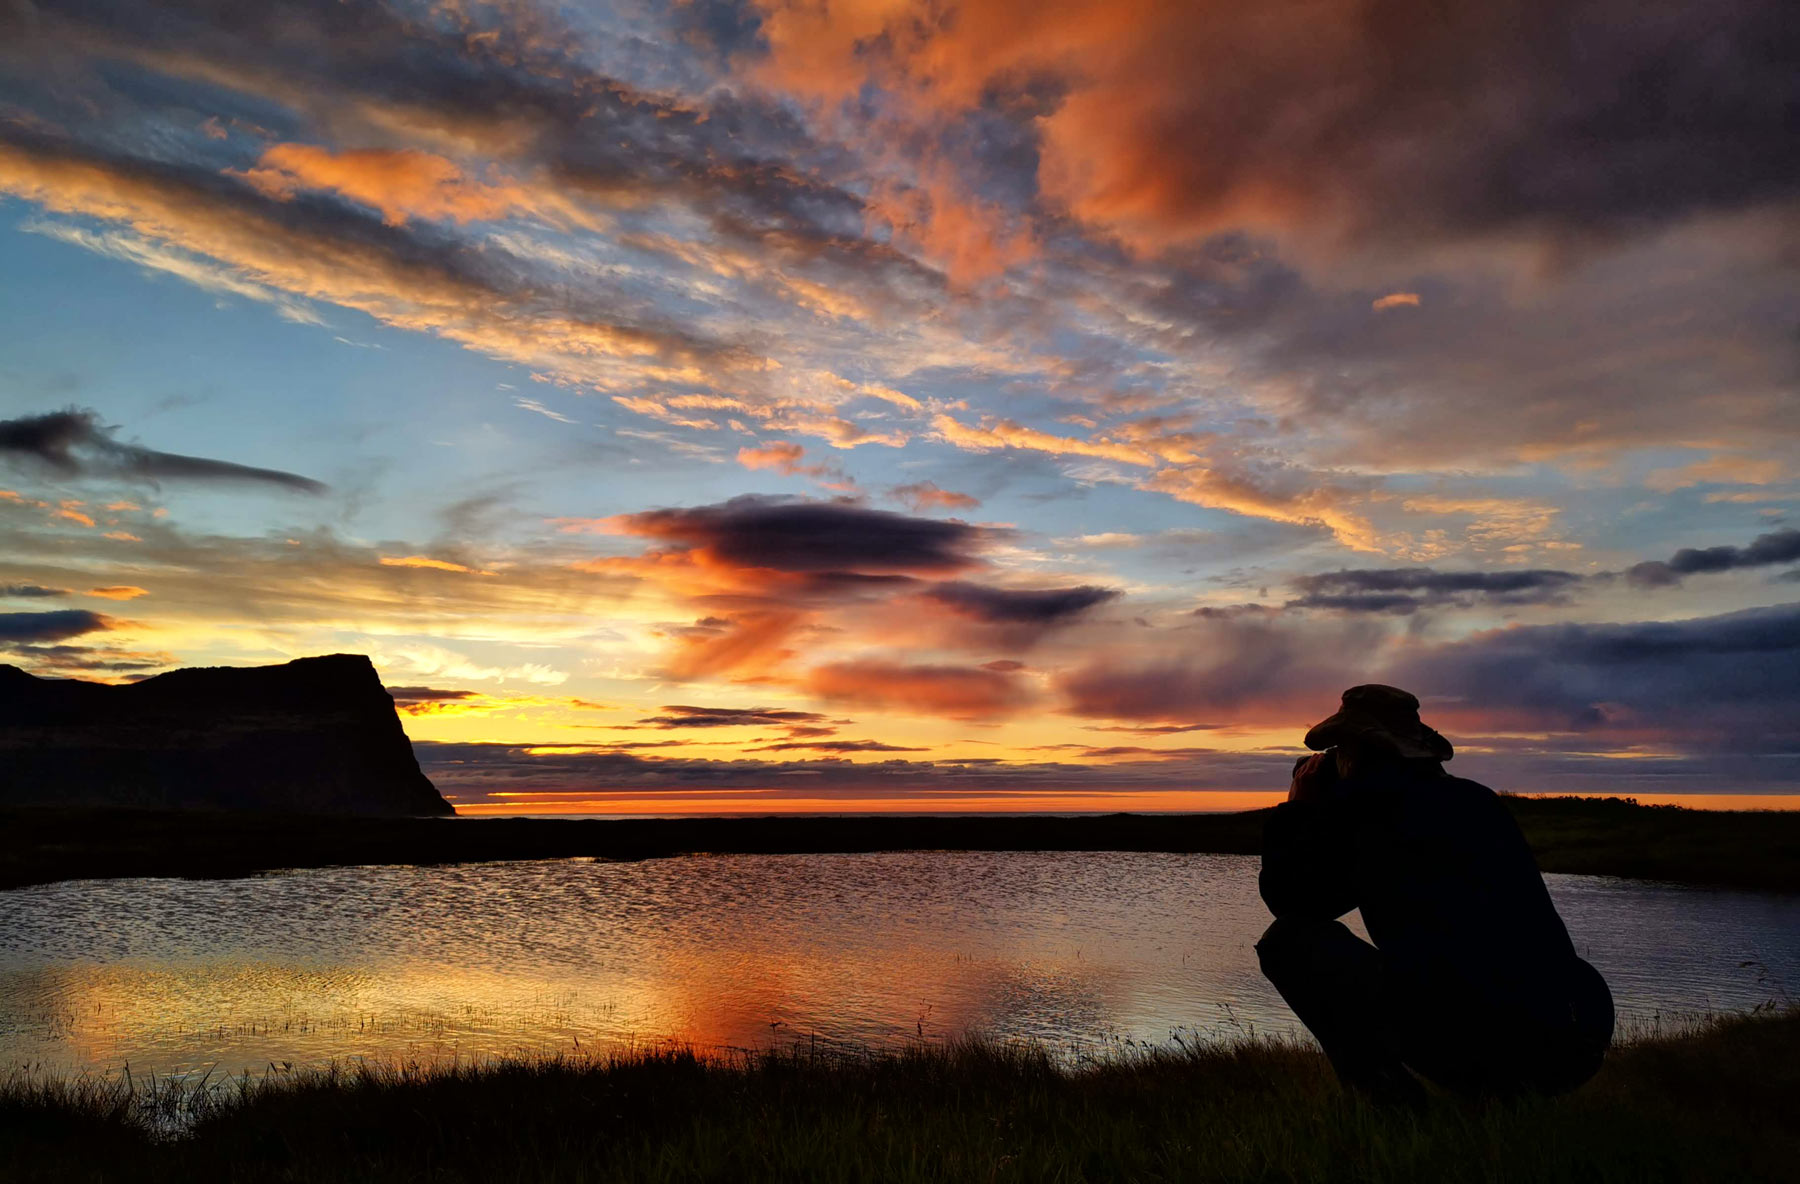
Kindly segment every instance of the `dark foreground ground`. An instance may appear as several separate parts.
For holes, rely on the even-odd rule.
[[[1596,1080],[1568,1098],[1482,1105],[1435,1097],[1422,1111],[1375,1106],[1339,1091],[1320,1055],[1294,1044],[1248,1042],[1232,1048],[1128,1054],[1070,1071],[1037,1051],[977,1046],[850,1058],[796,1053],[708,1063],[674,1052],[607,1061],[514,1063],[447,1071],[350,1071],[220,1091],[188,1138],[156,1139],[144,1123],[180,1092],[104,1085],[0,1088],[0,1175],[19,1180],[92,1181],[1103,1181],[1800,1181],[1800,1013],[1722,1021],[1699,1033],[1618,1048]]]
[[[805,853],[898,850],[1106,850],[1258,854],[1264,811],[1233,814],[969,817],[786,817],[655,820],[397,819],[110,811],[20,810],[0,813],[0,889],[65,879],[146,876],[222,878],[275,869],[337,865],[453,863],[583,856],[634,859],[689,853]],[[1644,806],[1623,799],[1510,799],[1511,806],[1546,871],[1615,875],[1775,891],[1800,891],[1800,812],[1720,812]]]

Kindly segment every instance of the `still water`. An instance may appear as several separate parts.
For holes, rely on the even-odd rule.
[[[439,867],[373,867],[306,870],[231,881],[119,880],[66,883],[0,893],[0,1071],[177,1073],[211,1068],[223,1074],[360,1057],[422,1061],[678,1041],[708,1048],[759,1047],[795,1040],[877,1045],[974,1032],[1102,1051],[1109,1043],[1295,1030],[1295,1019],[1259,975],[1251,946],[1269,919],[1256,894],[1252,856],[979,852],[691,857],[621,864],[571,860]],[[1784,997],[1800,983],[1800,898],[1703,890],[1594,877],[1547,877],[1576,944],[1608,978],[1627,1019],[1748,1007]]]

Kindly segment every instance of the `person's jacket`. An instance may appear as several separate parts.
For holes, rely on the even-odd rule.
[[[1509,1010],[1521,1009],[1549,1021],[1567,1022],[1572,997],[1593,990],[1594,971],[1579,960],[1522,833],[1496,793],[1475,782],[1446,775],[1435,761],[1399,761],[1373,772],[1336,782],[1318,798],[1276,806],[1266,824],[1260,891],[1277,918],[1334,919],[1356,908],[1398,987],[1424,993],[1468,992]]]

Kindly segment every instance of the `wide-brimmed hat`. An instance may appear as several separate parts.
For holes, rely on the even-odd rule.
[[[1380,684],[1363,684],[1343,691],[1339,711],[1313,727],[1304,738],[1305,747],[1316,751],[1348,744],[1370,744],[1394,748],[1402,757],[1446,761],[1452,759],[1454,748],[1442,735],[1422,723],[1418,715],[1419,699],[1404,690]]]

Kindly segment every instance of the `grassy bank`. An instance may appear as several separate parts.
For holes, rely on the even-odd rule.
[[[1255,854],[1260,850],[1262,811],[1235,814],[969,817],[788,817],[606,820],[488,819],[378,819],[110,811],[0,811],[0,889],[65,879],[139,876],[234,877],[272,869],[364,864],[430,864],[585,856],[633,860],[687,853],[805,853],[898,850],[1105,850]],[[1507,799],[1547,871],[1618,875],[1776,891],[1800,891],[1800,813],[1701,811],[1607,799],[1513,799]]]
[[[113,1085],[0,1089],[0,1175],[49,1181],[297,1180],[604,1181],[614,1180],[1023,1181],[1143,1180],[1350,1181],[1689,1181],[1800,1180],[1800,1013],[1723,1021],[1694,1034],[1643,1041],[1614,1051],[1600,1077],[1569,1098],[1478,1106],[1435,1097],[1423,1112],[1376,1107],[1339,1091],[1320,1055],[1298,1045],[1266,1042],[1131,1055],[1067,1070],[1035,1050],[972,1046],[860,1058],[784,1054],[710,1063],[683,1054],[652,1054],[604,1062],[511,1063],[441,1072],[353,1071],[215,1092],[190,1136],[169,1141],[148,1133],[156,1092]]]

